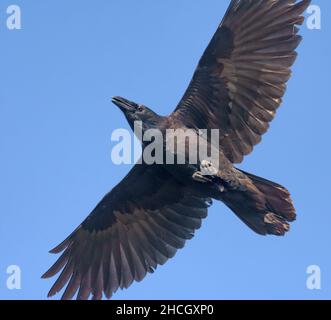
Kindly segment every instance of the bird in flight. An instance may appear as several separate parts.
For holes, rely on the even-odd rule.
[[[289,223],[295,220],[296,214],[288,190],[281,185],[242,171],[235,167],[261,140],[282,101],[291,72],[290,68],[298,55],[295,51],[301,40],[298,26],[304,22],[303,14],[311,0],[232,0],[223,19],[200,61],[187,90],[175,110],[167,117],[158,115],[146,106],[118,97],[113,97],[113,102],[121,109],[133,129],[135,121],[141,121],[143,131],[155,128],[161,130],[181,128],[194,130],[207,129],[218,129],[219,162],[217,166],[211,161],[199,159],[196,165],[158,164],[137,163],[123,180],[106,195],[91,213],[68,238],[50,252],[55,254],[63,253],[42,278],[50,278],[61,272],[47,296],[53,296],[65,288],[62,298],[95,299],[109,298],[120,288],[127,288],[135,281],[139,281],[175,255],[177,250],[184,247],[186,240],[191,239],[203,220],[213,199],[221,201],[231,209],[246,225],[258,234],[282,236],[289,230]],[[204,169],[210,174],[203,174]]]

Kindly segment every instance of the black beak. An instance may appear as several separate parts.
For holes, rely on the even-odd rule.
[[[130,101],[121,97],[113,97],[112,100],[113,103],[117,106],[124,112],[132,112],[136,110],[136,103]]]

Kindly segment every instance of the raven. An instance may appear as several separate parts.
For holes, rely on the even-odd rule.
[[[143,131],[154,128],[161,130],[180,128],[196,130],[197,134],[199,129],[219,129],[219,161],[217,166],[211,161],[200,159],[196,165],[172,165],[137,163],[123,180],[105,196],[83,223],[65,240],[50,253],[63,253],[42,278],[51,277],[62,271],[49,293],[52,297],[66,286],[62,299],[72,299],[78,291],[77,299],[100,299],[105,295],[108,299],[120,288],[128,288],[134,281],[139,281],[175,255],[176,251],[184,246],[186,240],[191,239],[201,224],[213,199],[222,201],[251,229],[261,235],[284,235],[289,229],[289,223],[295,220],[296,214],[289,192],[283,186],[240,170],[235,167],[261,140],[281,103],[291,73],[290,69],[298,55],[295,51],[301,40],[298,26],[304,22],[303,14],[311,0],[232,0],[221,23],[201,59],[186,92],[173,113],[166,117],[158,115],[146,106],[115,96],[112,101],[123,111],[132,129],[135,121],[141,121]],[[203,174],[204,169],[210,174]]]

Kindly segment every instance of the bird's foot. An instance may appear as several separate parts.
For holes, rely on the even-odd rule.
[[[218,182],[219,178],[217,177],[218,169],[213,166],[212,162],[205,160],[204,159],[201,163],[200,167],[200,171],[196,171],[192,176],[193,179],[198,182],[205,183],[212,183],[220,192],[224,192],[225,190],[224,186],[223,185],[219,180]]]
[[[200,165],[200,171],[196,171],[192,176],[194,180],[205,183],[212,182],[212,176],[214,176],[216,175],[218,171],[217,170],[210,161],[204,160],[203,160]]]
[[[200,168],[202,175],[207,176],[217,176],[218,170],[219,169],[215,168],[212,162],[206,160],[202,160],[201,163]]]
[[[196,171],[198,172],[195,172],[192,176],[193,179],[198,182],[204,183],[208,183],[212,182],[212,179],[208,178],[207,176],[203,175],[201,171]]]

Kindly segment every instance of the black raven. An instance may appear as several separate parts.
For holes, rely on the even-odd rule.
[[[289,192],[280,185],[235,168],[262,138],[281,103],[291,73],[290,69],[297,56],[295,50],[301,41],[298,26],[304,22],[303,14],[311,0],[232,0],[223,19],[199,63],[189,87],[173,113],[167,117],[159,116],[148,108],[119,97],[113,98],[113,102],[123,111],[132,128],[135,121],[142,121],[142,130],[157,128],[163,131],[170,128],[209,129],[219,129],[219,163],[217,167],[211,162],[200,158],[196,166],[184,165],[136,164],[127,176],[105,196],[83,223],[63,242],[50,252],[62,254],[57,261],[42,277],[49,278],[63,270],[48,294],[52,296],[66,286],[62,299],[71,299],[77,294],[77,299],[101,299],[104,294],[108,299],[120,288],[128,288],[134,280],[141,281],[148,272],[152,272],[175,254],[201,225],[212,199],[221,200],[245,223],[258,234],[284,235],[289,229],[289,223],[295,220],[296,216]],[[210,169],[208,176],[201,173],[201,169]]]

